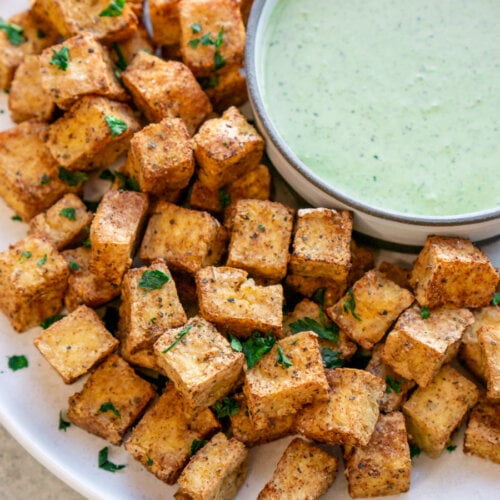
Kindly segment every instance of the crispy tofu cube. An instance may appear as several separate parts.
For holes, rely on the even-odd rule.
[[[7,35],[2,31],[0,34],[0,88],[5,90],[9,88],[14,77],[16,69],[22,62],[25,56],[25,55],[21,48],[12,44],[9,40]]]
[[[265,200],[238,200],[235,206],[228,253],[227,266],[240,268],[246,270],[252,277],[265,279],[272,283],[276,283],[286,276],[294,213],[292,209],[278,202],[273,202]]]
[[[90,271],[108,280],[113,284],[120,285],[123,276],[130,267],[141,233],[148,208],[148,199],[146,194],[130,191],[111,190],[105,193],[99,205],[90,228],[91,258],[89,266]]]
[[[288,273],[285,279],[285,283],[289,289],[311,299],[318,290],[324,290],[324,307],[327,308],[332,306],[340,300],[346,290],[346,286],[341,286],[338,282],[328,279],[319,277],[307,277],[290,273]]]
[[[249,337],[253,331],[269,332],[277,337],[281,336],[282,328],[282,318],[283,290],[281,285],[259,286],[252,279],[248,279],[248,273],[241,269],[226,267],[206,267],[199,270],[195,275],[200,312],[204,318],[213,323],[223,332],[228,330],[234,335],[242,338]]]
[[[131,141],[125,169],[130,176],[138,182],[141,191],[156,194],[161,196],[164,191],[171,191],[185,188],[188,184],[195,167],[194,155],[188,130],[183,120],[176,118],[166,118],[159,123],[151,124],[135,134]]]
[[[128,100],[128,95],[115,77],[112,63],[109,53],[95,38],[91,33],[86,32],[66,40],[61,44],[45,49],[40,56],[40,64],[41,82],[43,90],[50,95],[53,101],[62,109],[68,109],[79,99],[85,95],[94,94],[116,100]],[[66,67],[54,64],[54,56],[62,51],[67,51],[68,55]]]
[[[72,383],[80,377],[88,372],[98,363],[108,356],[118,346],[118,342],[105,327],[93,309],[83,305],[50,326],[34,339],[34,343],[41,353],[64,380],[66,384]]]
[[[88,211],[82,200],[74,194],[69,193],[64,196],[47,210],[31,219],[29,223],[29,234],[42,234],[59,250],[77,243],[82,240],[93,217],[92,213]]]
[[[171,269],[183,272],[193,274],[203,267],[213,265],[218,263],[225,249],[225,243],[227,238],[225,230],[217,220],[208,213],[187,209],[161,200],[157,203],[149,220],[139,253],[141,260],[150,261],[156,258],[164,258]]]
[[[315,403],[302,409],[297,416],[295,423],[296,431],[311,439],[328,444],[341,444],[355,446],[360,445],[364,446],[369,442],[379,416],[379,402],[383,395],[386,383],[380,378],[362,370],[347,368],[338,368],[333,370],[326,370],[326,376],[330,387],[328,400]]]
[[[222,74],[213,74],[207,77],[199,79],[200,84],[210,99],[215,112],[221,114],[227,109],[232,106],[239,107],[248,101],[247,83],[245,77],[242,73],[242,68],[236,67]]]
[[[261,160],[264,148],[264,140],[252,125],[251,126],[236,107],[231,107],[223,113],[222,117],[209,119],[201,126],[197,134],[193,137],[196,159],[200,168],[198,175],[201,183],[210,188],[215,190],[234,181],[258,166]]]
[[[8,130],[0,132],[0,171],[2,175],[2,181],[0,185],[0,194],[8,205],[26,222],[52,205],[67,192],[81,192],[83,183],[77,178],[66,181],[67,177],[61,175],[61,170],[44,143],[44,136],[47,130],[47,125],[37,121],[27,121]]]
[[[179,44],[180,40],[181,31],[179,19],[179,0],[149,0],[149,7],[150,17],[153,34],[153,40],[158,46]]]
[[[82,390],[72,395],[69,399],[68,419],[74,424],[116,445],[120,444],[126,432],[140,416],[149,402],[154,397],[155,393],[152,385],[137,375],[127,362],[115,354],[111,354],[88,378]]]
[[[410,452],[403,413],[395,412],[386,415],[380,415],[369,443],[365,446],[353,447],[345,447],[345,473],[348,481],[349,494],[352,498],[394,495],[408,491],[410,486],[411,464]]]
[[[403,406],[403,413],[405,414],[407,431],[413,438],[416,444],[432,458],[437,458],[445,447],[453,432],[461,423],[465,417],[468,410],[475,405],[479,397],[479,392],[475,384],[470,381],[449,365],[444,365],[431,383],[424,387],[419,387]]]
[[[155,52],[155,47],[144,24],[140,21],[137,31],[129,38],[120,42],[114,42],[111,46],[110,52],[111,58],[115,66],[120,72],[124,71],[133,58],[138,52],[143,51],[151,54]],[[140,0],[141,4],[143,0]]]
[[[132,135],[141,128],[132,110],[128,105],[97,96],[84,96],[78,101],[60,118],[49,126],[46,144],[55,160],[61,165],[72,171],[79,170],[92,170],[109,165],[119,158],[128,148]]]
[[[120,342],[119,355],[124,359],[131,365],[161,373],[161,369],[158,365],[156,356],[154,352],[153,348],[149,348],[138,351],[132,354],[128,348],[126,340]]]
[[[340,211],[324,208],[316,208],[312,209],[300,209],[297,213],[297,218],[293,241],[293,250],[290,260],[290,268],[291,272],[302,276],[321,277],[330,279],[338,282],[340,286],[346,286],[351,263],[350,245],[352,233],[352,214],[347,211]]]
[[[69,269],[66,262],[47,239],[41,236],[29,236],[10,246],[6,251],[0,253],[0,308],[10,321],[15,330],[21,332],[39,324],[47,317],[57,314],[62,309],[62,302],[68,279]]]
[[[413,303],[414,297],[409,291],[400,287],[377,270],[371,270],[358,280],[336,304],[327,310],[329,315],[345,332],[350,338],[366,349],[372,350],[374,344],[382,339],[388,329],[401,313]]]
[[[450,362],[456,355],[460,346],[460,341],[466,327],[473,323],[474,319],[472,313],[466,309],[437,308],[431,311],[429,317],[422,317],[422,310],[415,304],[401,315],[393,329],[387,337],[382,355],[383,361],[389,365],[394,371],[407,379],[415,380],[419,386],[424,387],[430,383],[443,364]]]
[[[500,464],[500,404],[486,401],[481,401],[473,408],[465,433],[464,445],[463,449],[464,453],[481,457]]]
[[[485,374],[487,389],[487,398],[495,401],[500,402],[500,322],[495,325],[489,326],[483,326],[477,331],[477,335],[480,346],[483,352],[485,367]]]
[[[177,294],[175,283],[166,264],[162,260],[157,260],[149,267],[141,267],[128,270],[123,279],[122,288],[122,302],[120,308],[120,329],[122,337],[126,337],[127,344],[131,353],[150,348],[165,330],[182,325],[188,320]],[[159,281],[155,281],[157,276]]]
[[[168,328],[157,340],[154,347],[160,366],[191,406],[196,407],[210,407],[231,391],[240,378],[245,357],[242,353],[234,351],[227,340],[221,335],[213,325],[198,315],[179,328]]]
[[[280,459],[271,479],[259,494],[258,500],[270,500],[299,498],[306,499],[318,499],[325,494],[335,479],[338,468],[338,460],[324,450],[300,438],[295,438],[288,446]]]
[[[196,77],[203,77],[208,76],[215,71],[226,71],[230,68],[237,67],[242,67],[245,45],[245,30],[238,4],[236,0],[180,0],[178,4],[180,28],[181,29],[180,46],[184,63],[192,70]],[[213,43],[207,44],[200,41],[203,36],[209,37]],[[193,30],[193,25],[198,28]]]
[[[130,92],[136,105],[144,114],[150,122],[158,122],[165,118],[182,118],[185,122],[190,134],[194,133],[198,127],[212,111],[210,101],[187,66],[177,61],[166,61],[142,51],[137,53],[133,60],[122,74],[123,83]]]
[[[322,359],[316,334],[308,330],[278,341],[268,353],[261,358],[253,368],[249,369],[245,365],[245,380],[243,391],[247,399],[248,408],[252,419],[257,429],[266,428],[269,424],[269,419],[295,414],[306,404],[323,402],[328,400],[328,384],[323,367]]]
[[[189,459],[191,447],[194,440],[202,440],[207,438],[219,429],[219,424],[212,412],[207,408],[195,410],[189,408],[179,392],[178,393],[172,383],[168,383],[163,393],[153,406],[147,410],[142,418],[132,431],[130,436],[125,442],[125,447],[132,455],[136,459],[161,480],[169,484],[174,484],[182,469]]]
[[[458,307],[481,307],[489,305],[493,294],[500,279],[500,275],[494,268],[486,255],[468,240],[435,236],[429,236],[413,267],[410,282],[414,290],[416,298],[420,305],[432,308],[446,304]]]
[[[56,109],[55,105],[49,93],[44,90],[41,85],[40,56],[36,55],[27,55],[17,69],[11,84],[8,100],[9,108],[12,120],[17,123],[34,118],[41,121],[50,121]]]

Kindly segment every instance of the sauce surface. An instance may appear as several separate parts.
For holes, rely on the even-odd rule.
[[[465,214],[500,207],[500,0],[288,0],[278,0],[263,31],[263,58],[259,78],[263,99],[274,126],[292,150],[312,172],[352,198],[400,213],[430,216]]]

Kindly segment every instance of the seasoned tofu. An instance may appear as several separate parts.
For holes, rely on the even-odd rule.
[[[318,402],[304,408],[297,416],[295,423],[296,431],[308,438],[324,443],[349,445],[354,446],[367,445],[373,432],[379,416],[379,404],[385,389],[385,383],[382,379],[363,370],[348,368],[339,368],[332,370],[325,370],[330,389],[327,401]]]
[[[169,484],[174,484],[182,469],[189,459],[193,441],[200,441],[208,438],[219,429],[219,424],[212,411],[206,408],[195,410],[188,408],[180,393],[176,391],[172,383],[168,383],[163,393],[155,403],[146,412],[142,418],[132,431],[129,438],[125,442],[125,447],[128,452],[161,480]]]
[[[416,304],[401,315],[393,329],[387,337],[382,355],[382,359],[396,372],[407,379],[416,381],[419,386],[424,387],[430,383],[443,364],[450,362],[456,355],[460,346],[460,341],[464,331],[474,320],[472,313],[466,309],[440,308],[432,310],[427,317],[418,306]]]
[[[382,496],[399,494],[408,491],[410,487],[411,463],[410,452],[403,413],[394,412],[389,414],[380,416],[369,443],[364,446],[346,446],[344,450],[345,460],[345,473],[348,481],[349,495],[353,498]]]
[[[165,262],[161,260],[155,260],[150,267],[133,268],[127,271],[123,279],[122,288],[122,302],[120,308],[120,332],[123,340],[127,342],[128,348],[131,353],[150,348],[166,329],[170,329],[182,325],[188,320],[178,297],[175,283]]]
[[[259,286],[253,280],[248,278],[248,273],[241,269],[226,267],[214,267],[210,266],[200,269],[196,274],[197,295],[201,314],[207,321],[213,322],[222,332],[230,331],[233,335],[243,338],[249,337],[256,330],[270,333],[280,338],[282,330],[282,320],[283,290],[281,285]]]
[[[348,278],[348,285],[351,286],[367,272],[375,267],[374,256],[374,250],[367,247],[358,245],[354,240],[351,240],[351,266]]]
[[[334,482],[338,468],[338,461],[324,450],[300,438],[295,438],[288,446],[281,457],[271,479],[259,494],[258,500],[275,500],[280,499],[285,500],[300,499],[318,499],[327,492],[329,488]]]
[[[121,71],[124,71],[138,52],[143,51],[151,54],[155,52],[155,47],[144,24],[140,21],[137,31],[129,38],[120,42],[113,42],[111,45],[110,52],[111,58],[115,66],[115,74],[119,74],[121,77]],[[140,0],[141,4],[143,0]]]
[[[243,390],[251,417],[257,429],[266,428],[269,424],[269,419],[295,414],[306,404],[324,402],[328,400],[328,384],[323,367],[322,359],[316,334],[310,331],[298,333],[292,337],[288,337],[278,341],[269,352],[262,357],[252,369],[245,366],[245,379]]]
[[[215,112],[221,114],[227,109],[232,106],[239,107],[248,101],[247,83],[243,72],[243,68],[235,67],[221,74],[215,74],[199,79],[200,84],[210,99]]]
[[[214,500],[232,500],[245,480],[248,470],[248,452],[244,444],[234,438],[229,439],[220,431],[193,456],[181,474],[178,480],[179,489],[174,496],[177,500],[195,499]]]
[[[81,191],[84,177],[72,176],[59,167],[44,143],[44,139],[47,129],[47,124],[35,121],[27,121],[8,130],[0,132],[0,171],[2,175],[2,181],[0,185],[0,194],[8,205],[26,222],[52,205],[67,192],[77,193]]]
[[[149,7],[150,17],[153,35],[153,40],[158,46],[179,44],[181,32],[179,18],[179,0],[149,0]]]
[[[83,170],[92,170],[102,167],[106,167],[115,161],[128,149],[130,140],[133,134],[139,130],[140,126],[132,110],[128,105],[97,96],[84,96],[78,101],[60,118],[49,126],[46,144],[55,160],[64,167],[72,171]]]
[[[198,132],[193,138],[196,159],[200,169],[198,173],[200,182],[206,186],[215,190],[232,182],[243,175],[258,167],[261,160],[264,148],[264,140],[257,131],[246,119],[236,107],[229,107],[220,118],[213,118],[203,123]]]
[[[72,383],[80,377],[90,371],[94,366],[105,358],[117,348],[118,342],[105,327],[93,309],[82,305],[68,315],[54,323],[33,340],[36,347],[63,379],[66,384]]]
[[[127,362],[115,354],[110,354],[106,360],[91,373],[82,390],[72,395],[69,399],[68,419],[74,424],[116,445],[120,444],[126,432],[142,414],[146,406],[156,393],[151,384],[137,375]]]
[[[5,251],[0,253],[0,309],[8,318],[15,330],[21,332],[38,325],[46,318],[58,314],[62,307],[62,302],[67,283],[69,272],[68,264],[47,239],[41,236],[29,236],[12,245]]]
[[[405,288],[411,291],[411,286],[409,282],[411,270],[396,263],[384,261],[379,264],[378,269],[380,272],[384,273],[386,277],[394,282],[400,286],[400,287]]]
[[[225,249],[225,244],[227,239],[226,230],[214,217],[207,213],[188,209],[160,200],[156,204],[149,220],[139,253],[140,258],[148,262],[158,258],[163,258],[171,269],[185,273],[194,274],[203,267],[218,264]]]
[[[487,398],[500,403],[500,322],[495,325],[489,326],[483,326],[477,331],[477,335],[481,349],[482,349],[485,367],[485,376],[487,388]]]
[[[469,409],[475,405],[479,397],[479,392],[475,384],[470,381],[449,365],[444,365],[431,383],[424,387],[419,387],[402,407],[406,420],[406,428],[419,448],[424,451],[432,458],[437,458],[448,442],[454,430],[461,424]]]
[[[194,134],[198,127],[212,111],[210,101],[187,66],[177,61],[166,61],[140,50],[122,74],[122,81],[131,94],[136,105],[144,114],[149,122],[158,122],[165,118],[183,118],[190,134]]]
[[[371,350],[375,343],[379,342],[393,323],[403,311],[411,305],[414,300],[413,295],[407,290],[399,286],[377,270],[371,270],[358,280],[338,302],[327,310],[332,320],[340,326],[350,338],[366,349]]]
[[[294,213],[292,209],[278,202],[273,202],[265,200],[253,200],[237,200],[234,208],[227,262],[227,266],[246,270],[252,278],[263,278],[270,283],[277,283],[286,276]]]
[[[415,296],[420,305],[432,308],[442,305],[453,305],[457,307],[479,307],[488,306],[499,282],[500,276],[484,253],[472,244],[469,240],[436,236],[429,236],[413,267],[410,282],[414,290]]]
[[[89,267],[90,271],[116,285],[120,285],[123,276],[130,267],[141,234],[141,230],[148,210],[148,199],[146,194],[129,191],[111,190],[105,193],[99,205],[90,228],[91,259]]]
[[[324,290],[324,307],[330,307],[339,301],[346,291],[346,286],[340,286],[338,282],[326,278],[316,277],[307,277],[293,274],[289,272],[285,279],[285,283],[289,289],[299,294],[309,298],[313,297],[318,290]]]

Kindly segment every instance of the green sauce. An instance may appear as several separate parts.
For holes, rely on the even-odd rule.
[[[278,0],[263,33],[263,60],[259,77],[265,105],[277,130],[293,151],[315,174],[351,197],[395,212],[428,216],[465,214],[500,206],[500,0],[287,0]]]

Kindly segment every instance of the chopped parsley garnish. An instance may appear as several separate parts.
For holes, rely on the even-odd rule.
[[[210,75],[209,77],[201,78],[199,80],[200,86],[205,90],[215,88],[219,85],[220,80],[218,75],[214,74],[215,75]]]
[[[12,221],[22,221],[22,218],[18,215],[13,215],[11,218]]]
[[[238,413],[241,407],[237,400],[233,398],[227,396],[222,398],[222,400],[216,402],[214,406],[214,410],[216,414],[216,417],[220,419],[224,417],[233,416]]]
[[[276,363],[281,365],[285,368],[290,368],[288,367],[292,366],[292,362],[287,358],[282,349],[278,344],[277,350],[278,354],[277,353]]]
[[[201,33],[200,32],[202,31],[202,27],[201,24],[197,23],[194,23],[190,25],[193,34]]]
[[[146,465],[148,466],[152,466],[154,462],[152,458],[151,457],[147,457]]]
[[[36,265],[39,267],[43,266],[46,262],[47,260],[47,254],[45,254],[37,261]]]
[[[352,314],[353,318],[357,320],[358,321],[362,321],[355,311],[356,305],[355,300],[354,293],[352,288],[349,288],[348,293],[349,298],[345,299],[344,298],[343,311],[346,313],[350,312]]]
[[[126,69],[128,65],[126,60],[121,49],[121,48],[117,42],[113,42],[112,46],[115,53],[117,57],[116,65],[119,69],[123,71],[126,70]]]
[[[218,192],[219,202],[222,209],[223,209],[227,208],[230,204],[232,200],[230,195],[226,190],[225,188],[221,187]]]
[[[107,8],[103,10],[99,13],[99,17],[117,17],[121,15],[126,2],[126,0],[112,0]]]
[[[82,246],[86,248],[91,248],[91,245],[90,238],[85,239],[82,243]]]
[[[71,426],[71,423],[63,418],[63,415],[61,410],[59,413],[59,421],[58,430],[63,430],[65,433],[67,429],[67,428]]]
[[[74,271],[81,269],[81,266],[77,263],[74,261],[70,261],[69,264],[70,269]]]
[[[63,167],[59,167],[58,178],[66,183],[70,186],[76,186],[82,182],[88,181],[88,175],[83,172],[74,172],[70,171]]]
[[[495,292],[491,301],[491,305],[493,306],[497,306],[500,305],[500,292]]]
[[[67,208],[63,208],[58,214],[72,221],[75,221],[76,219],[76,209],[71,207],[65,207]]]
[[[451,452],[455,451],[455,450],[457,447],[457,445],[450,445],[446,447],[446,450],[451,453]]]
[[[322,287],[324,288],[319,288],[314,291],[311,297],[311,300],[323,307],[325,299],[326,288]]]
[[[421,307],[420,316],[422,319],[426,319],[430,317],[430,312],[428,307],[426,306]]]
[[[156,323],[157,319],[156,317],[153,317],[150,319],[150,323],[154,325]]]
[[[214,54],[214,70],[216,71],[222,68],[226,65],[226,60],[217,49]]]
[[[20,253],[21,259],[21,263],[23,263],[27,261],[28,259],[32,257],[32,252],[28,251],[24,251]]]
[[[265,336],[256,330],[250,338],[242,343],[242,352],[244,353],[247,363],[248,370],[249,369],[253,368],[260,359],[272,349],[276,341],[275,337],[271,336]]]
[[[118,172],[114,172],[115,177],[120,181],[120,184],[119,188],[125,190],[140,192],[140,187],[137,181],[134,179],[125,175],[122,173]]]
[[[108,460],[108,455],[109,451],[108,447],[105,447],[99,451],[98,458],[98,464],[100,468],[113,473],[124,468],[126,465],[118,465],[113,463]]]
[[[410,457],[413,458],[421,454],[421,449],[415,444],[410,444]]]
[[[24,30],[22,27],[16,24],[7,22],[0,17],[0,30],[6,34],[9,41],[13,46],[18,46],[25,42],[26,38],[23,36]]]
[[[238,352],[242,352],[243,351],[243,347],[241,341],[237,338],[229,334],[230,344],[232,348],[232,349]]]
[[[334,351],[324,346],[321,350],[321,354],[324,367],[329,369],[333,369],[341,367],[343,363],[343,360],[341,356],[342,352]]]
[[[146,270],[142,275],[141,279],[138,284],[138,286],[144,289],[153,290],[159,289],[163,287],[170,279],[168,275],[163,272],[159,270],[155,269],[156,270]]]
[[[67,46],[63,46],[59,51],[52,49],[53,55],[50,64],[56,66],[63,71],[67,70],[69,62],[69,49]]]
[[[51,325],[65,317],[65,315],[54,315],[44,319],[40,325],[41,329],[46,329],[50,327]]]
[[[111,411],[116,417],[121,418],[121,415],[112,402],[109,401],[102,404],[99,409],[100,412],[104,412]]]
[[[294,334],[304,331],[312,331],[317,334],[321,338],[334,342],[338,342],[339,338],[339,328],[336,324],[332,323],[327,325],[323,325],[314,319],[310,317],[305,317],[289,325],[291,332]]]
[[[181,339],[192,329],[193,325],[188,325],[179,332],[175,339],[173,343],[171,344],[165,349],[161,352],[164,354],[171,350]]]
[[[258,224],[258,229],[260,232],[264,232],[265,231],[265,227],[261,224]]]
[[[386,388],[385,393],[389,394],[391,392],[397,393],[398,394],[402,392],[401,383],[401,382],[395,379],[391,376],[387,375],[385,380],[386,382]]]
[[[200,44],[203,46],[208,46],[213,45],[215,49],[214,52],[214,70],[216,71],[222,68],[226,65],[226,60],[220,52],[220,48],[223,43],[224,31],[224,27],[221,27],[216,39],[213,39],[210,33],[206,33],[200,37],[189,40],[188,44],[191,48],[196,49]],[[201,27],[198,23],[194,23],[191,27],[193,34],[200,33],[201,31]]]
[[[193,49],[197,47],[200,42],[200,39],[198,38],[196,38],[189,41],[188,42],[189,46],[193,48]]]
[[[197,452],[198,451],[205,446],[208,442],[207,440],[196,440],[196,439],[192,441],[190,451],[190,456],[192,456],[196,454]]]
[[[112,137],[116,137],[120,135],[125,132],[128,128],[127,124],[122,120],[114,116],[108,115],[104,117],[107,124],[110,130]]]
[[[51,183],[52,179],[48,174],[44,173],[41,177],[40,181],[40,185],[47,185]]]
[[[12,371],[16,371],[28,367],[28,361],[25,355],[13,355],[8,358],[8,366]]]

